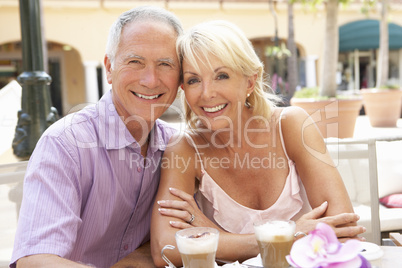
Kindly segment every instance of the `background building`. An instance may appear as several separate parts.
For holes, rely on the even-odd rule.
[[[42,0],[43,33],[46,39],[48,56],[47,71],[52,76],[51,92],[53,104],[62,116],[87,104],[94,102],[110,87],[105,80],[103,65],[103,59],[109,27],[121,12],[136,6],[146,4],[164,7],[175,13],[181,20],[186,29],[202,21],[213,19],[225,19],[237,24],[253,43],[257,52],[263,61],[275,89],[279,93],[286,91],[286,60],[267,56],[267,48],[275,44],[275,25],[277,25],[278,44],[286,43],[288,36],[288,16],[287,1],[273,1],[271,6],[269,0],[173,0],[141,1],[99,0]],[[379,15],[380,7],[366,15],[361,12],[362,3],[352,1],[347,7],[339,6],[340,51],[339,58],[338,79],[339,89],[350,89],[374,86],[376,53],[378,49]],[[319,84],[320,60],[323,52],[325,24],[325,5],[319,5],[313,11],[312,7],[294,4],[294,25],[297,48],[299,72],[298,78],[300,87],[312,87]],[[0,88],[21,73],[21,44],[19,0],[0,0]],[[392,0],[389,13],[390,21],[390,82],[401,85],[402,59],[402,5],[399,1]]]
[[[266,54],[277,40],[278,45],[285,44],[288,38],[288,10],[287,1],[266,0],[156,0],[152,1],[140,0],[42,0],[43,33],[47,43],[47,73],[51,75],[53,81],[50,88],[53,104],[62,116],[81,108],[88,103],[96,102],[103,93],[111,88],[105,81],[103,65],[104,54],[109,27],[121,13],[136,6],[145,4],[161,6],[174,12],[181,20],[185,29],[205,20],[218,19],[228,20],[238,25],[252,42],[273,83],[273,87],[279,94],[286,90],[287,73],[286,58],[278,59]],[[346,7],[339,6],[338,25],[340,37],[338,73],[338,89],[343,90],[374,86],[377,54],[378,54],[380,5],[367,16],[361,12],[362,1],[353,1]],[[19,0],[0,0],[0,163],[9,163],[14,156],[11,147],[17,121],[17,112],[20,108],[21,89],[17,82],[9,83],[22,73],[21,34]],[[298,82],[300,87],[313,87],[320,84],[320,67],[323,55],[326,12],[324,4],[317,6],[315,10],[300,4],[294,4],[294,26],[298,60]],[[390,0],[389,20],[390,24],[389,82],[402,86],[402,0]],[[0,268],[7,267],[10,260],[17,221],[15,203],[9,200],[9,191],[15,185],[0,185],[0,209],[6,216],[0,222]],[[383,176],[394,191],[400,169],[399,147],[391,143],[387,150],[379,154],[379,167],[391,173]],[[356,129],[355,138],[366,138],[368,134],[374,137],[387,135],[393,137],[401,135],[401,127],[389,129],[381,128],[367,128],[369,122],[363,117]],[[275,39],[275,26],[277,26],[277,39]]]

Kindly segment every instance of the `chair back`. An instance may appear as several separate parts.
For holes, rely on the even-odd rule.
[[[9,185],[10,189],[8,193],[9,200],[17,204],[16,205],[17,218],[18,216],[21,205],[22,199],[23,186],[23,182],[27,167],[29,161],[22,161],[14,163],[6,164],[0,164],[0,185]]]
[[[367,230],[364,236],[367,241],[381,245],[381,234],[379,210],[379,200],[378,187],[377,168],[376,143],[376,139],[344,139],[328,138],[326,142],[328,150],[337,168],[341,175],[356,213],[361,217],[358,224],[365,226]]]

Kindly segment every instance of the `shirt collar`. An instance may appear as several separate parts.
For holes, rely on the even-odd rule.
[[[157,150],[164,151],[165,151],[167,142],[164,133],[163,128],[165,127],[160,123],[162,122],[158,119],[155,123],[153,128],[150,133],[149,146],[151,148],[152,152],[156,152]]]

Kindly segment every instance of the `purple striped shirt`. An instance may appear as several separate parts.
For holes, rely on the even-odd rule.
[[[98,267],[109,267],[145,242],[149,240],[151,210],[159,182],[160,172],[160,160],[169,139],[176,130],[159,119],[151,131],[146,161],[141,154],[139,146],[127,129],[116,111],[111,98],[111,92],[107,92],[96,105],[89,106],[79,112],[67,116],[53,124],[41,137],[29,162],[24,184],[24,194],[10,267],[15,267],[16,260],[27,255],[44,253],[55,254],[68,259],[94,265]]]

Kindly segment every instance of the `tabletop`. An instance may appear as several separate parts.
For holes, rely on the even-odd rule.
[[[149,242],[148,242],[115,264],[111,268],[148,268],[155,267],[153,263],[150,250],[150,246]],[[371,261],[371,264],[377,267],[384,268],[389,268],[400,267],[401,263],[402,247],[394,246],[380,246],[384,253],[383,257],[379,259]]]
[[[113,264],[112,268],[150,268],[154,268],[155,267],[153,263],[152,256],[151,257],[150,243],[148,242],[143,245],[122,259],[114,265]]]

